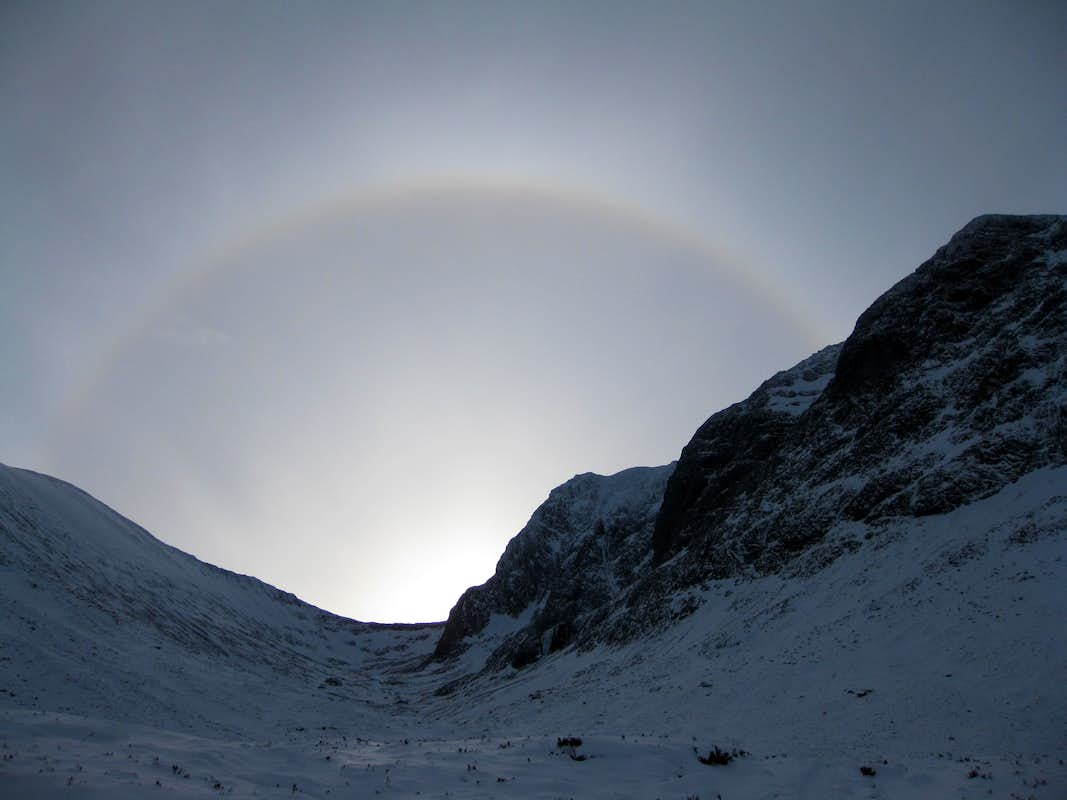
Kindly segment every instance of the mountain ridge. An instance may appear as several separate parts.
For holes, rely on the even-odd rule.
[[[626,641],[693,612],[685,591],[710,579],[823,568],[834,559],[864,546],[847,524],[942,513],[988,495],[1031,470],[1067,461],[1067,217],[994,215],[975,217],[912,274],[892,286],[860,316],[851,335],[769,378],[747,398],[712,415],[696,430],[666,481],[650,540],[651,560],[616,597],[573,604],[549,619],[524,620],[486,661],[487,669],[529,663],[563,646]],[[468,608],[483,591],[471,589],[454,608],[435,654],[439,659],[460,651],[462,642],[489,622],[487,608],[472,616]],[[543,598],[531,590],[522,605],[488,601],[495,613],[516,618]],[[537,641],[563,625],[569,633],[563,643]],[[562,580],[580,582],[581,571],[573,568]],[[509,545],[533,534],[525,528]]]

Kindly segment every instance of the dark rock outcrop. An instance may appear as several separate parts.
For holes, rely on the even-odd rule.
[[[502,619],[502,630],[487,663],[490,667],[523,666],[572,642],[591,621],[591,613],[612,601],[650,565],[652,529],[667,479],[674,464],[651,468],[633,468],[608,477],[589,473],[576,476],[552,491],[521,532],[512,539],[499,561],[495,573],[484,585],[467,590],[451,611],[435,653],[437,658],[452,656],[466,649],[470,638],[482,632],[495,614]]]
[[[765,397],[772,379],[747,400],[709,418],[686,447],[668,485],[653,539],[657,565],[673,560],[670,571],[683,584],[706,578],[778,570],[843,522],[942,513],[989,494],[1037,467],[1064,462],[1065,364],[1067,357],[1067,218],[1050,216],[982,216],[971,222],[914,273],[885,293],[859,319],[853,333],[839,348],[816,354],[813,374],[834,375],[811,406],[793,418],[773,413]]]
[[[726,512],[758,492],[768,478],[774,456],[790,432],[833,377],[841,345],[825,348],[789,370],[778,373],[759,387],[749,398],[716,414],[703,424],[683,451],[674,474],[667,486],[665,500],[656,524],[653,542],[655,562],[662,562],[669,555],[683,548],[706,527],[716,526],[724,521]],[[693,514],[698,508],[704,511],[700,524],[694,523]]]
[[[810,574],[863,545],[883,520],[943,513],[992,494],[1033,469],[1067,462],[1067,217],[990,215],[974,219],[913,273],[880,297],[859,319],[847,341],[826,348],[764,383],[747,399],[711,416],[697,431],[674,466],[654,470],[613,517],[591,511],[622,477],[579,476],[556,490],[509,545],[489,583],[466,592],[451,613],[435,655],[440,658],[459,654],[496,616],[511,621],[486,636],[487,667],[521,666],[568,643],[623,642],[689,614],[701,601],[692,588],[709,580],[773,573]]]

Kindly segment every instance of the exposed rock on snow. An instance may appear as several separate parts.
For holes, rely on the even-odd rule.
[[[971,222],[914,273],[883,295],[861,316],[852,335],[840,346],[813,356],[807,386],[826,386],[799,414],[776,399],[775,377],[744,402],[711,416],[684,449],[665,496],[653,539],[656,563],[668,562],[673,580],[685,585],[709,578],[780,570],[844,522],[941,513],[992,493],[1031,470],[1067,461],[1067,267],[1056,255],[1067,248],[1067,217],[982,216]]]
[[[652,468],[634,468],[609,476],[583,473],[554,489],[518,535],[510,541],[489,581],[464,593],[450,614],[435,653],[438,658],[454,655],[466,648],[468,638],[485,630],[493,614],[514,620],[510,625],[505,618],[499,632],[505,634],[504,641],[495,645],[487,663],[492,667],[522,666],[570,644],[589,625],[597,623],[591,614],[614,600],[649,567],[652,529],[665,483],[675,465]]]
[[[479,638],[487,668],[524,665],[567,645],[627,641],[692,613],[696,599],[686,592],[708,580],[785,571],[791,574],[823,569],[836,558],[863,546],[848,524],[943,513],[990,494],[1034,469],[1067,462],[1067,265],[1067,217],[989,215],[974,219],[922,266],[883,295],[860,318],[851,336],[767,380],[747,399],[713,415],[698,430],[675,465],[641,474],[631,470],[612,477],[580,476],[558,488],[509,545],[491,581],[464,594],[453,610],[434,655],[440,658],[459,654],[495,618],[492,632]],[[622,510],[611,522],[590,511],[603,495]]]

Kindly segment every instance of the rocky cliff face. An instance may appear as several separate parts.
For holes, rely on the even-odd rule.
[[[455,655],[467,648],[469,638],[485,630],[494,616],[502,619],[487,660],[488,666],[522,666],[571,643],[593,621],[590,617],[617,597],[651,566],[651,533],[666,481],[674,464],[652,468],[633,468],[608,477],[589,473],[576,476],[552,491],[520,533],[510,541],[489,581],[464,593],[451,612],[436,650],[437,658]]]
[[[861,316],[851,336],[768,380],[747,399],[708,418],[684,449],[676,466],[609,477],[580,476],[556,490],[509,546],[489,583],[466,592],[454,609],[435,653],[439,657],[457,654],[495,618],[500,619],[487,666],[522,665],[567,644],[627,640],[692,612],[695,599],[686,589],[713,579],[742,578],[769,573],[810,574],[878,537],[889,521],[946,512],[989,495],[1039,467],[1067,463],[1067,217],[990,215],[974,219],[914,273],[885,293]],[[627,498],[614,516],[593,511],[606,496]],[[643,475],[637,490],[628,477],[621,495],[622,476]]]
[[[832,380],[842,345],[833,345],[822,350],[790,369],[777,374],[758,388],[749,398],[716,414],[704,423],[684,450],[674,475],[668,484],[666,502],[657,520],[653,542],[655,561],[662,562],[670,554],[686,547],[706,528],[720,526],[727,516],[708,519],[715,512],[733,508],[740,502],[759,494],[771,475],[775,456],[792,431]],[[702,520],[695,519],[697,508],[708,512]]]
[[[824,391],[800,414],[789,415],[765,396],[773,380],[744,402],[709,418],[684,450],[668,487],[652,541],[656,564],[667,564],[674,583],[778,570],[797,561],[798,554],[821,542],[821,560],[860,545],[848,532],[850,522],[874,523],[888,518],[942,513],[991,494],[1032,469],[1065,462],[1067,399],[1067,217],[983,216],[972,221],[915,272],[883,295],[861,316],[851,336],[840,346],[814,356],[811,381],[826,380]]]

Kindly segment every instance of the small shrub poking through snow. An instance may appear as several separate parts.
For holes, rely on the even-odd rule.
[[[577,753],[577,749],[582,745],[582,739],[578,737],[557,737],[557,748],[567,751],[571,759],[577,761],[584,761],[589,757],[585,755]]]
[[[699,762],[706,765],[726,765],[738,757],[744,757],[748,755],[747,751],[736,749],[730,751],[722,750],[718,746],[714,746],[709,751],[707,756],[703,756],[694,748]]]

